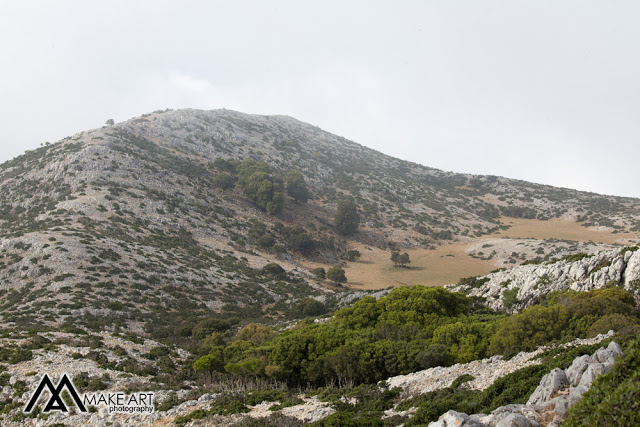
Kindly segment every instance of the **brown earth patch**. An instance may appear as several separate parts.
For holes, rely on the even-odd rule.
[[[512,226],[507,230],[502,230],[489,236],[464,242],[441,245],[434,250],[422,249],[400,249],[410,254],[410,268],[395,268],[390,259],[390,251],[360,244],[354,245],[362,254],[360,261],[348,263],[345,269],[349,287],[356,289],[381,289],[386,287],[418,284],[430,286],[440,286],[448,284],[457,283],[460,278],[487,274],[497,268],[496,260],[481,260],[470,257],[464,250],[480,240],[488,238],[510,238],[557,239],[610,244],[630,244],[640,238],[639,234],[621,233],[613,233],[613,229],[599,229],[583,227],[579,222],[563,219],[551,219],[546,221],[510,218],[501,218],[502,223]]]
[[[501,223],[512,226],[507,230],[501,230],[489,237],[552,239],[561,239],[588,242],[592,241],[596,243],[613,244],[617,243],[624,244],[630,244],[629,239],[638,239],[640,236],[636,233],[613,233],[613,229],[607,228],[597,229],[594,227],[583,227],[580,223],[570,220],[555,218],[544,221],[530,219],[512,218],[501,217]]]
[[[375,248],[357,247],[363,256],[356,262],[350,262],[345,269],[349,287],[356,289],[381,289],[392,286],[413,285],[441,286],[446,284],[455,283],[462,277],[466,277],[486,274],[496,268],[493,261],[485,261],[472,258],[464,252],[469,243],[457,243],[438,247],[434,250],[422,249],[404,249],[400,251],[409,253],[411,261],[409,268],[394,267],[390,259],[391,252]]]

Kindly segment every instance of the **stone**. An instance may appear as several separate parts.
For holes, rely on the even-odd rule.
[[[506,280],[511,282],[510,288],[519,288],[518,297],[523,303],[514,308],[522,309],[540,300],[551,291],[562,289],[571,289],[579,291],[586,291],[604,287],[609,281],[624,282],[625,288],[631,291],[638,297],[640,292],[634,285],[640,278],[640,250],[620,256],[618,248],[600,252],[595,256],[572,262],[563,260],[550,264],[531,265],[517,266],[507,271],[491,273],[480,278],[490,279],[477,288],[469,289],[463,285],[446,285],[448,289],[455,291],[462,291],[471,296],[477,296],[486,298],[486,305],[496,310],[505,310],[502,293],[502,285]],[[546,277],[550,279],[547,284],[540,285],[539,278]],[[599,266],[605,264],[610,265],[594,272]]]
[[[606,366],[612,366],[615,362],[615,358],[618,354],[615,354],[611,351],[605,348],[599,348],[594,354],[591,358],[591,362],[600,363]]]
[[[640,277],[640,250],[637,250],[628,258],[624,276],[625,280],[624,284],[626,289],[630,290],[632,287],[632,283]],[[628,251],[625,255],[629,254]]]
[[[605,366],[600,363],[590,363],[588,367],[582,376],[579,383],[575,388],[573,387],[570,388],[570,395],[573,399],[575,397],[580,398],[585,392],[589,390],[595,378],[605,372]]]
[[[562,369],[556,368],[542,378],[540,384],[532,394],[527,402],[527,405],[539,405],[551,399],[554,394],[569,387],[569,381],[566,374]]]
[[[429,427],[487,427],[487,424],[482,423],[475,420],[466,414],[458,412],[453,410],[450,410],[444,414],[436,421],[429,424]]]
[[[499,422],[495,424],[495,427],[539,427],[540,424],[536,421],[528,418],[520,414],[512,413],[499,421]]]
[[[615,354],[616,357],[622,355],[622,350],[619,344],[618,345],[615,341],[611,341],[607,348],[608,350],[614,354]]]
[[[577,386],[580,381],[580,379],[588,367],[590,359],[590,355],[582,355],[584,356],[577,357],[566,371],[567,377],[571,386]]]
[[[213,395],[209,393],[204,393],[198,400],[199,402],[203,402],[210,401],[214,399]]]
[[[523,416],[531,420],[536,420],[540,418],[540,414],[537,412],[536,407],[528,405],[518,404],[510,404],[498,408],[493,411],[491,415],[491,424],[494,425],[498,423],[508,416],[512,414],[518,414]]]
[[[570,397],[567,395],[560,395],[546,402],[545,407],[551,409],[555,412],[557,416],[564,417],[572,404]]]

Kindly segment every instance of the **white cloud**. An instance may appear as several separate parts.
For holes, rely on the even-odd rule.
[[[208,80],[204,79],[199,79],[189,75],[179,72],[171,72],[169,76],[169,80],[170,84],[175,86],[178,90],[183,91],[194,93],[202,94],[207,92],[211,90],[212,86]]]
[[[613,5],[591,0],[550,3],[517,3],[501,0],[464,4],[457,2],[405,2],[398,4],[359,1],[310,3],[281,0],[242,3],[191,0],[186,2],[114,0],[108,3],[62,0],[56,3],[0,1],[0,51],[6,59],[0,69],[0,162],[47,141],[53,141],[82,130],[102,125],[108,117],[119,121],[161,108],[229,108],[250,113],[290,115],[391,155],[453,171],[494,174],[595,191],[639,196],[640,171],[633,160],[639,158],[640,112],[640,27],[636,23],[640,4],[630,2]]]

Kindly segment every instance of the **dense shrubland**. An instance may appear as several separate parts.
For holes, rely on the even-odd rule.
[[[313,424],[319,426],[341,425],[352,426],[426,425],[450,409],[468,413],[488,413],[500,406],[515,403],[525,403],[544,375],[554,368],[566,369],[577,356],[591,353],[609,341],[567,349],[552,348],[539,355],[540,364],[524,368],[500,378],[484,391],[470,390],[462,385],[473,378],[466,374],[446,388],[419,395],[401,395],[400,389],[388,389],[383,380],[391,376],[435,366],[465,362],[497,354],[510,355],[546,344],[607,332],[609,327],[619,332],[614,339],[621,344],[627,353],[612,372],[599,380],[583,402],[573,410],[569,425],[594,425],[619,419],[634,423],[638,413],[610,403],[605,409],[600,402],[619,401],[623,395],[637,396],[638,340],[638,310],[634,300],[625,290],[607,289],[584,292],[553,292],[542,303],[513,316],[486,310],[477,300],[444,289],[416,286],[395,289],[388,296],[378,299],[366,297],[349,307],[337,311],[328,323],[302,322],[288,330],[277,332],[263,325],[249,324],[232,337],[214,333],[201,340],[201,358],[195,367],[219,381],[244,380],[250,383],[261,377],[280,387],[287,382],[290,391],[250,392],[235,394],[234,401],[240,402],[238,413],[246,412],[246,402],[261,393],[271,393],[282,406],[298,404],[295,390],[304,390],[307,397],[314,396],[332,405],[338,412]],[[398,415],[382,420],[383,411],[395,407],[396,412],[417,408],[414,416]],[[220,411],[213,410],[186,416],[181,422],[209,416]],[[302,310],[312,316],[323,312],[308,301]],[[265,418],[254,425],[274,425],[275,419]],[[204,369],[199,365],[210,359],[213,363]]]
[[[499,354],[509,357],[521,351],[532,350],[541,345],[595,335],[610,329],[630,331],[638,330],[638,311],[634,300],[628,292],[620,289],[606,289],[587,292],[557,292],[550,294],[542,304],[530,307],[521,313],[510,316],[487,309],[476,300],[444,289],[415,286],[408,288],[397,288],[384,298],[366,297],[351,306],[340,310],[325,324],[302,322],[292,329],[273,335],[250,325],[253,332],[243,329],[235,338],[218,343],[216,364],[218,375],[266,377],[286,382],[290,385],[310,384],[316,385],[375,383],[392,376],[408,373],[431,367],[463,363]],[[305,306],[300,313],[321,314],[322,307]],[[259,332],[261,339],[254,339]]]

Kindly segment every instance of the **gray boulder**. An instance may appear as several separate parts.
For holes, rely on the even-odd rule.
[[[615,362],[615,358],[617,355],[605,348],[600,348],[595,352],[591,358],[591,363],[600,363],[607,367],[612,366]]]
[[[534,406],[519,404],[509,404],[495,409],[491,414],[491,425],[497,425],[505,419],[514,414],[520,415],[534,422],[533,426],[537,426],[537,419],[541,418],[540,414]]]
[[[487,424],[482,423],[475,420],[466,414],[458,412],[453,410],[450,410],[444,414],[436,421],[429,424],[429,427],[488,427]]]
[[[556,368],[542,378],[540,384],[532,394],[527,402],[527,405],[539,405],[551,399],[553,395],[562,390],[566,389],[569,385],[569,381],[566,374],[562,369]]]
[[[585,392],[589,390],[594,380],[601,374],[605,373],[605,366],[601,363],[590,363],[588,367],[581,377],[579,384],[575,387],[570,387],[570,398],[580,398]]]
[[[564,418],[570,406],[572,405],[570,397],[567,395],[561,395],[554,398],[547,402],[543,406],[545,410],[551,410],[555,412],[557,417]]]
[[[588,367],[590,360],[591,359],[589,355],[584,355],[574,359],[574,360],[570,367],[566,370],[566,374],[569,381],[570,385],[574,387],[578,385],[583,374]]]
[[[495,424],[495,427],[538,427],[541,425],[536,421],[528,418],[520,414],[512,413]]]
[[[623,352],[619,344],[614,341],[611,341],[607,348],[610,351],[614,353],[615,353],[616,357],[622,355]]]

